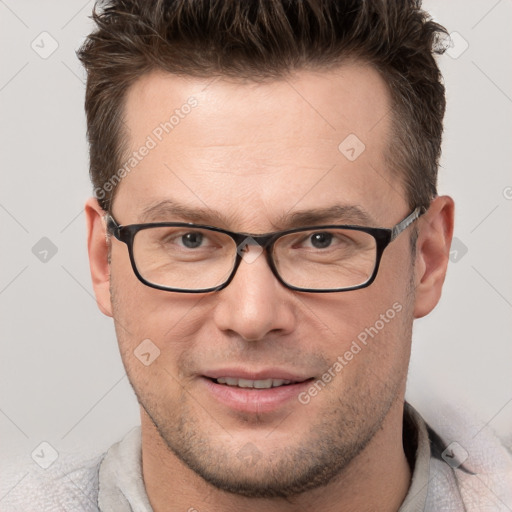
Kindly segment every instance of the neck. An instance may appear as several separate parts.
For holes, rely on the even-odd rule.
[[[288,499],[280,498],[271,499],[247,498],[216,489],[183,464],[167,447],[149,417],[142,410],[142,466],[146,490],[154,512],[221,510],[228,511],[243,510],[250,512],[264,510],[270,512],[296,512],[308,510],[321,510],[325,512],[344,511],[364,511],[397,512],[407,493],[411,477],[410,469],[404,453],[402,441],[403,403],[399,400],[391,408],[381,428],[366,447],[335,480],[323,487],[306,492]]]

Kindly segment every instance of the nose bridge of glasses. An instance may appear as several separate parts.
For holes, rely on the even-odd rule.
[[[258,235],[258,234],[247,233],[243,232],[244,233],[232,233],[232,237],[233,237],[237,245],[245,244],[246,245],[258,245],[261,247],[266,248],[272,241],[276,237],[276,233],[270,233]]]
[[[275,234],[258,235],[254,235],[246,233],[242,234],[238,233],[231,235],[236,244],[237,259],[240,261],[242,260],[246,263],[253,263],[261,254],[266,252],[266,259],[273,272],[274,271],[270,253],[267,249],[272,243],[276,236]],[[235,272],[238,265],[236,263]]]
[[[265,260],[269,268],[275,278],[281,281],[275,267],[271,253],[269,249],[277,238],[279,238],[279,233],[273,233],[260,235],[245,233],[231,233],[231,237],[236,244],[236,251],[237,255],[231,275],[229,279],[228,284],[233,279],[238,272],[239,267],[242,261],[246,264],[250,265],[262,256]]]

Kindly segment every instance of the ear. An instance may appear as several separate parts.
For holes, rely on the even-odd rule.
[[[110,297],[110,277],[108,257],[109,249],[109,245],[104,218],[105,212],[100,206],[98,202],[95,198],[89,198],[85,205],[85,210],[87,226],[87,239],[90,269],[91,273],[93,286],[98,307],[107,316],[112,316],[112,307]]]
[[[442,196],[434,199],[428,210],[420,219],[418,231],[415,272],[416,293],[414,314],[414,318],[420,318],[430,313],[437,304],[440,298],[448,264],[451,242],[453,234],[454,216],[454,202],[449,196]]]

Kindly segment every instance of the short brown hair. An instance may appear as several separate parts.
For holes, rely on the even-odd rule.
[[[123,161],[126,139],[123,129],[123,105],[127,90],[138,78],[154,70],[198,77],[230,76],[256,80],[281,78],[294,71],[308,68],[331,69],[348,58],[362,59],[379,71],[387,83],[391,94],[393,127],[387,161],[404,185],[410,207],[427,206],[435,195],[445,106],[444,88],[434,54],[440,51],[439,38],[447,32],[433,21],[421,7],[421,0],[101,0],[96,3],[92,16],[97,26],[77,53],[88,73],[85,107],[90,148],[90,172],[95,190],[104,191],[98,198],[103,209],[110,211],[116,188],[115,174]]]

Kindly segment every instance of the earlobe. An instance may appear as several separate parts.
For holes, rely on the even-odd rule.
[[[89,198],[85,204],[85,208],[87,227],[87,240],[89,260],[92,281],[97,303],[100,310],[107,316],[112,316],[112,309],[110,297],[110,286],[109,251],[109,244],[106,233],[104,219],[105,212],[100,206],[95,198]]]
[[[449,196],[441,196],[433,200],[427,212],[422,218],[418,228],[419,230],[417,244],[415,272],[416,294],[414,316],[420,318],[430,313],[437,304],[440,298],[449,260],[450,247],[453,234],[454,214],[454,202]]]

